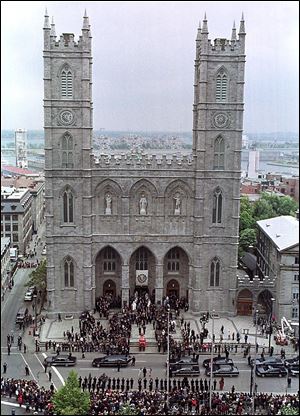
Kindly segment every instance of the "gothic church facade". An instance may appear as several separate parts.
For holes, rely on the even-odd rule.
[[[45,142],[47,281],[48,313],[77,314],[86,309],[93,309],[97,297],[109,293],[127,303],[136,290],[145,290],[159,303],[166,294],[188,299],[191,311],[196,313],[213,309],[220,314],[234,315],[236,310],[238,233],[239,219],[245,52],[245,33],[243,16],[237,38],[235,26],[230,40],[219,38],[213,42],[209,40],[206,16],[198,32],[196,42],[193,119],[193,147],[191,157],[168,157],[123,155],[118,158],[95,157],[92,147],[93,117],[92,96],[92,63],[91,32],[88,17],[84,16],[81,36],[76,42],[73,34],[65,33],[58,38],[46,12],[44,27],[44,120]]]

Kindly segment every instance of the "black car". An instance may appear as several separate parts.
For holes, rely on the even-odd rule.
[[[239,375],[239,371],[237,367],[232,365],[222,365],[214,364],[212,374],[213,372],[213,376],[226,376],[230,377],[237,376]],[[210,367],[206,369],[206,375],[209,376],[211,372]]]
[[[261,357],[256,359],[256,366],[265,365],[269,365],[284,366],[284,363],[282,359],[274,357],[270,357],[262,358]],[[251,366],[254,366],[254,359],[252,359],[251,362]]]
[[[266,377],[268,376],[273,377],[271,376],[278,377],[286,377],[288,372],[287,373],[287,369],[283,366],[262,365],[261,365],[260,365],[256,367],[256,375],[260,377]]]
[[[184,376],[199,376],[200,374],[200,370],[199,365],[187,365],[176,368],[170,369],[170,377],[175,376],[173,377]]]
[[[93,360],[92,365],[94,367],[116,367],[120,364],[120,367],[125,367],[132,361],[132,357],[124,355],[107,355],[102,357],[96,358]]]
[[[232,359],[226,359],[226,357],[214,357],[213,360],[213,364],[222,365],[234,365]],[[203,362],[203,367],[207,368],[210,367],[211,359],[205,359]]]
[[[77,359],[75,356],[65,355],[58,355],[56,356],[50,356],[45,358],[44,361],[44,365],[51,366],[74,366],[76,363]]]
[[[198,364],[198,360],[194,359],[190,356],[186,356],[188,357],[183,357],[180,359],[170,359],[170,368],[171,366],[173,367],[180,366],[188,364],[192,365],[194,364]],[[167,361],[166,364],[167,366]]]
[[[298,356],[287,359],[284,360],[284,364],[286,367],[290,367],[290,366],[298,364],[299,366],[299,354]]]
[[[295,376],[299,376],[299,364],[294,364],[290,366],[289,365],[288,370],[290,375]]]

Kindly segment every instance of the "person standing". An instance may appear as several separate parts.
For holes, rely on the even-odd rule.
[[[51,368],[48,373],[49,378],[49,382],[53,381],[52,380],[52,373]]]
[[[7,368],[7,364],[5,361],[3,364],[3,374],[6,374]]]
[[[224,378],[222,377],[219,382],[219,386],[221,391],[223,391],[224,387]]]
[[[142,371],[143,371],[143,376],[145,379],[147,372],[147,370],[145,366]]]
[[[216,390],[217,382],[216,378],[215,380],[214,378],[213,385],[213,389]]]
[[[25,367],[25,375],[28,376],[30,375],[29,370],[29,368],[27,364]]]
[[[7,345],[8,355],[10,355],[11,349],[11,345],[9,342]]]

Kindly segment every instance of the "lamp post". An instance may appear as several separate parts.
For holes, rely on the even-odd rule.
[[[34,303],[34,311],[35,315],[34,324],[34,336],[35,336],[37,328],[37,321],[36,323],[37,319],[37,294],[35,294],[33,295]]]
[[[169,410],[169,374],[170,368],[169,364],[170,356],[170,347],[169,332],[170,314],[170,306],[168,303],[167,308],[167,413]]]
[[[256,369],[257,349],[257,323],[258,311],[256,308],[255,313],[255,345],[254,364],[252,369],[251,367],[251,379],[250,394],[252,394],[252,413],[254,416],[255,412],[254,409],[256,389],[255,390],[256,373]]]
[[[269,343],[268,350],[270,354],[271,343],[272,329],[272,323],[273,307],[273,303],[275,300],[276,299],[272,297],[271,300],[271,310],[269,324]]]
[[[209,409],[211,409],[212,397],[213,373],[213,361],[214,343],[214,314],[215,310],[212,310],[212,315],[211,313],[212,321],[212,343],[211,348],[210,367],[210,388],[209,405]]]

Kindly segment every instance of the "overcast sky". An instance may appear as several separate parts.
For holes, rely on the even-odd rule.
[[[47,5],[49,15],[54,17],[57,35],[66,32],[74,33],[77,40],[81,33],[83,13],[86,7],[90,21],[92,34],[94,129],[104,128],[108,130],[145,130],[192,131],[192,117],[195,41],[199,21],[207,13],[209,38],[224,37],[230,38],[234,19],[238,28],[242,12],[244,12],[246,31],[246,70],[244,132],[298,131],[299,75],[299,1],[259,2],[238,1],[234,2],[171,1],[125,2],[102,2],[28,1],[16,2],[1,1],[1,27],[2,129],[24,128],[29,129],[43,129],[43,63],[42,59],[44,10]]]

